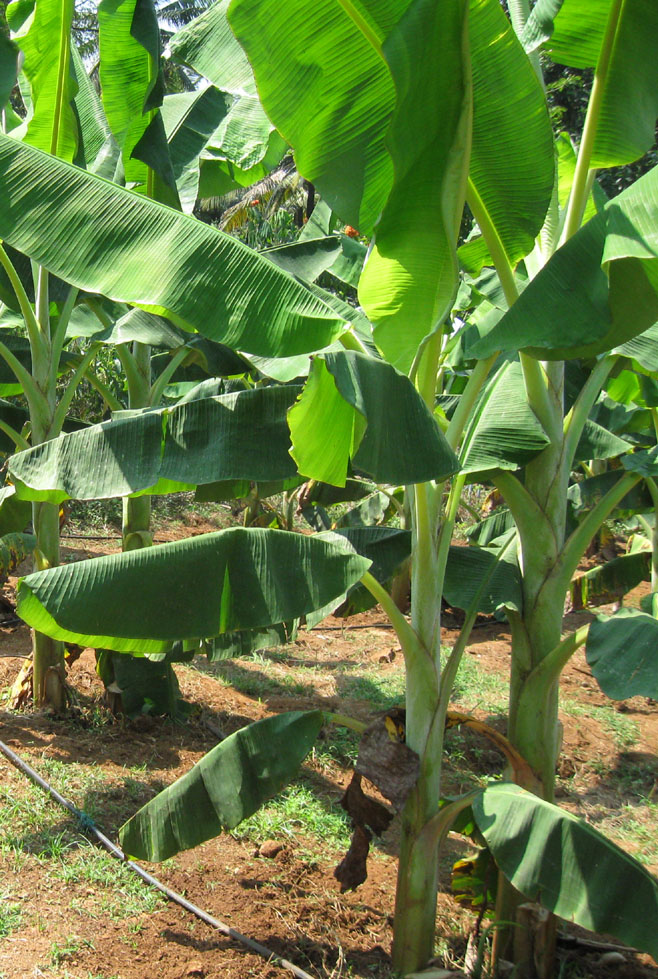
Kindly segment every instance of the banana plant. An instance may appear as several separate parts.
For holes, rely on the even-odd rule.
[[[38,5],[12,4],[7,8],[14,41],[1,49],[4,76],[10,80],[2,91],[5,98],[16,76],[18,48],[23,52],[23,90],[29,111],[27,121],[12,130],[13,139],[0,134],[8,155],[22,157],[23,178],[5,159],[2,168],[5,200],[27,186],[37,192],[23,215],[34,208],[45,218],[45,201],[58,182],[68,187],[69,214],[67,220],[52,199],[50,232],[42,225],[36,235],[49,253],[36,255],[27,220],[27,239],[3,227],[2,300],[22,315],[29,339],[28,364],[23,364],[8,336],[0,351],[28,402],[32,445],[58,436],[74,393],[99,347],[94,340],[76,364],[61,400],[57,403],[56,384],[72,311],[83,298],[102,311],[103,304],[88,294],[102,294],[129,301],[154,274],[147,250],[162,268],[158,282],[170,280],[164,291],[183,293],[191,280],[175,271],[166,259],[171,250],[181,260],[176,237],[187,238],[188,260],[206,245],[208,262],[218,245],[223,253],[220,262],[230,274],[213,276],[218,304],[205,289],[196,292],[211,304],[203,313],[186,299],[191,316],[177,320],[189,331],[199,325],[223,321],[220,331],[228,329],[231,318],[238,335],[261,320],[270,301],[278,311],[273,318],[274,331],[310,323],[319,328],[308,345],[321,347],[347,327],[343,320],[273,267],[258,263],[265,277],[252,274],[250,252],[227,238],[199,228],[200,238],[188,234],[189,218],[173,229],[166,209],[153,206],[148,216],[138,213],[152,188],[160,188],[171,204],[178,202],[176,176],[189,186],[188,170],[193,170],[204,129],[189,115],[203,102],[206,133],[226,114],[226,105],[217,91],[204,92],[169,114],[175,167],[171,167],[162,121],[154,107],[158,100],[158,64],[152,3],[103,4],[100,10],[104,41],[104,80],[108,118],[70,40],[73,1],[61,5],[40,1]],[[99,191],[105,200],[97,199],[99,217],[105,210],[106,233],[133,237],[136,223],[152,242],[134,246],[138,261],[123,260],[123,284],[116,287],[116,267],[104,242],[88,233],[86,256],[78,268],[86,282],[62,269],[64,280],[56,277],[51,255],[61,252],[64,235],[68,236],[75,265],[85,232],[81,225],[80,201],[90,202]],[[63,705],[63,646],[37,633],[34,642],[34,686],[36,703],[55,697],[57,707]],[[39,568],[58,564],[58,511],[51,503],[35,503],[33,519],[37,541],[34,557]],[[135,402],[142,403],[148,390],[146,352],[138,347],[134,358],[124,345],[120,350]],[[80,197],[70,182],[72,175],[88,178],[83,170],[65,165],[72,162],[109,179],[128,180],[146,195],[131,194],[96,179]],[[21,432],[3,422],[3,429],[20,449],[28,444]],[[126,95],[121,75],[127,59],[135,70],[128,73],[133,85]],[[176,314],[156,298],[150,310]],[[40,55],[45,48],[59,52],[57,63]],[[58,156],[64,171],[47,172]],[[254,353],[273,353],[268,343],[254,348]],[[37,159],[42,167],[41,191],[37,191]],[[161,373],[153,388],[161,391],[167,376]],[[127,504],[132,510],[145,505],[139,501]],[[206,277],[195,257],[198,276]],[[141,539],[142,525],[131,539]],[[284,298],[289,289],[298,296]],[[35,157],[25,157],[34,146]],[[247,278],[253,285],[242,288]]]
[[[345,313],[286,277],[286,295],[273,300],[281,271],[248,265],[256,279],[241,276],[238,251],[219,288],[204,270],[227,243],[181,216],[133,198],[130,221],[114,222],[108,188],[52,159],[30,150],[0,138],[0,164],[18,172],[32,163],[32,183],[14,209],[0,197],[0,231],[15,248],[42,257],[65,280],[155,312],[259,357],[289,357],[317,350],[303,392],[288,414],[293,459],[301,475],[341,485],[354,465],[378,476],[383,482],[413,484],[411,544],[412,609],[409,623],[375,579],[363,579],[391,617],[404,653],[406,672],[406,745],[418,758],[417,778],[404,805],[392,962],[401,974],[422,968],[433,953],[439,843],[456,809],[441,812],[441,753],[452,685],[478,605],[502,553],[481,557],[485,568],[472,576],[465,627],[451,652],[441,647],[441,605],[452,533],[464,483],[484,473],[499,487],[515,520],[520,545],[516,588],[495,600],[507,608],[514,636],[509,740],[524,759],[526,782],[550,807],[557,749],[557,683],[561,669],[584,635],[560,639],[564,597],[581,553],[606,515],[643,478],[631,454],[620,478],[567,538],[566,505],[569,476],[586,421],[622,346],[658,320],[656,285],[658,173],[652,171],[599,212],[590,206],[592,169],[635,160],[652,142],[656,111],[655,62],[648,43],[658,27],[653,7],[636,2],[537,4],[530,19],[523,3],[514,6],[511,26],[497,0],[459,0],[344,3],[291,0],[285,9],[233,0],[227,16],[253,67],[260,99],[270,121],[295,150],[297,166],[341,220],[373,239],[358,291],[379,355],[368,354]],[[554,146],[536,52],[538,44],[568,64],[595,65],[596,82],[576,163],[567,180],[556,180]],[[383,403],[381,414],[369,416],[364,392],[373,393],[371,363],[385,364],[416,389],[452,457],[426,477],[410,479],[395,457],[402,447],[419,445],[413,419]],[[62,600],[76,571],[62,568],[21,584],[22,615],[59,636],[80,635],[136,649],[137,635],[112,637],[115,624],[85,616],[83,577],[75,580],[76,609]],[[484,266],[495,269],[499,283],[488,309],[459,340],[473,367],[449,417],[435,402],[446,383],[460,260],[476,276]],[[188,63],[212,80],[225,63],[227,4],[221,2],[180,35]],[[81,240],[53,242],[47,228],[73,220],[72,196],[93,185]],[[564,360],[585,358],[589,374],[567,413],[563,401]],[[246,621],[228,608],[193,628],[192,637],[217,635]],[[476,235],[456,252],[465,199],[477,223]],[[123,557],[132,582],[142,561],[155,561],[149,550]],[[92,577],[99,594],[117,568],[113,561]],[[359,351],[350,356],[324,350],[338,337]],[[164,649],[165,637],[158,631],[140,638],[156,653]],[[161,280],[154,281],[152,264],[164,254],[172,257]],[[234,314],[227,303],[238,280],[245,288]],[[517,832],[504,845],[520,855],[525,840]],[[149,585],[146,599],[156,602],[157,587]],[[537,891],[508,870],[516,885]],[[565,184],[571,185],[566,206],[560,206]]]

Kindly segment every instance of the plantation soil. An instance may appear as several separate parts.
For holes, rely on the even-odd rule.
[[[240,675],[250,680],[252,693],[239,692],[223,678],[187,667],[177,667],[182,694],[195,708],[185,725],[147,717],[134,721],[114,720],[102,705],[102,689],[91,650],[84,653],[68,671],[75,706],[65,718],[30,712],[0,711],[0,738],[41,773],[54,761],[58,777],[71,770],[70,791],[83,793],[73,801],[93,810],[97,825],[114,839],[119,826],[162,787],[179,777],[224,736],[252,721],[281,710],[320,707],[370,720],[378,709],[342,681],[342,669],[350,664],[366,666],[374,676],[394,680],[402,670],[401,655],[380,613],[375,610],[345,622],[329,618],[311,633],[302,632],[293,647],[295,668],[304,669],[301,693],[286,683],[281,660],[241,660]],[[15,979],[47,975],[56,979],[158,979],[278,977],[287,973],[172,904],[157,900],[153,909],[121,916],[124,883],[64,872],[80,856],[84,835],[69,815],[54,804],[53,831],[69,842],[62,853],[45,852],[38,832],[26,830],[13,850],[0,846],[0,897],[18,909],[20,923],[0,938],[0,976]],[[321,842],[296,833],[279,835],[271,846],[226,834],[161,865],[146,865],[158,878],[216,917],[317,977],[388,977],[395,887],[397,827],[395,821],[369,861],[368,880],[355,892],[342,894],[332,872],[341,855]],[[653,793],[658,783],[658,715],[656,705],[640,697],[615,706],[626,727],[635,723],[633,743],[620,745],[598,711],[608,703],[592,678],[582,653],[576,655],[564,675],[562,699],[571,709],[563,714],[564,734],[558,786],[560,804],[598,824],[628,850],[642,850],[642,833],[632,838],[624,830],[635,803],[630,780],[628,799],[618,793],[625,772],[653,773]],[[469,850],[464,840],[450,838],[442,870],[437,939],[441,965],[457,969],[462,962],[474,917],[455,903],[449,892],[450,865]],[[624,952],[606,964],[606,950],[583,945],[561,952],[565,976],[658,979],[658,970],[648,957]],[[507,675],[510,639],[505,626],[485,618],[476,625],[467,654],[484,675]],[[468,782],[469,765],[483,775],[502,769],[502,760],[493,747],[465,734],[446,762],[446,788],[456,790]],[[350,769],[318,752],[305,765],[305,777],[320,799],[336,804],[350,779]],[[10,686],[29,651],[29,630],[10,619],[0,626],[0,689]],[[25,778],[0,755],[0,783],[7,798],[19,802],[32,791]],[[71,544],[64,557],[80,559],[108,546],[85,542],[85,551]],[[455,640],[458,622],[447,613],[446,643]],[[4,594],[11,600],[15,579],[9,579]],[[657,826],[645,825],[646,839],[656,834]],[[491,723],[504,728],[504,719],[496,715]],[[570,623],[584,621],[587,613],[578,613]],[[650,856],[648,867],[656,874],[658,865]],[[49,780],[66,795],[54,774]],[[473,707],[455,700],[455,709]]]

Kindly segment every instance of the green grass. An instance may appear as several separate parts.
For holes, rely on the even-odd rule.
[[[47,878],[61,881],[68,885],[84,883],[94,886],[98,907],[107,918],[118,920],[153,911],[165,903],[165,899],[162,894],[146,884],[128,868],[104,851],[88,844],[82,844],[77,851],[66,859],[55,862],[48,870]],[[77,905],[74,909],[83,914],[87,909]],[[91,913],[95,918],[98,913]]]
[[[321,799],[306,785],[299,784],[288,787],[273,800],[235,828],[231,833],[238,839],[247,839],[258,844],[270,839],[292,842],[301,851],[300,855],[309,854],[316,858],[322,852],[346,850],[349,846],[351,833],[348,818],[343,810],[336,805]]]
[[[479,709],[494,714],[506,713],[508,708],[509,690],[509,684],[504,675],[488,671],[481,667],[473,657],[467,654],[462,657],[451,697],[452,703],[458,703],[467,710]]]
[[[19,904],[12,901],[9,892],[0,893],[0,939],[6,938],[14,931],[20,927],[22,916],[21,908]]]
[[[70,935],[61,943],[57,942],[53,942],[51,946],[50,959],[51,965],[57,967],[85,947],[94,949],[93,943],[87,939],[82,939],[74,935]]]
[[[374,672],[369,672],[356,676],[342,677],[339,686],[340,697],[366,701],[379,711],[404,703],[405,689],[405,679],[402,673],[388,673],[384,675]]]

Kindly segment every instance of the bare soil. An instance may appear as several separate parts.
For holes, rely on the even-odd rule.
[[[261,693],[241,693],[219,676],[189,667],[177,667],[182,693],[196,707],[185,725],[147,716],[134,722],[113,719],[102,706],[102,686],[96,674],[93,652],[87,651],[72,666],[69,677],[78,705],[69,717],[0,711],[0,739],[38,771],[56,760],[73,773],[67,790],[111,838],[134,811],[163,787],[184,773],[224,735],[251,721],[282,710],[319,707],[369,719],[377,712],[371,701],[357,697],[345,679],[351,669],[365,667],[380,678],[395,678],[402,670],[401,655],[379,610],[348,620],[328,619],[311,633],[302,632],[285,657],[239,661],[240,676],[263,681]],[[39,834],[27,829],[16,852],[0,851],[0,896],[20,909],[21,924],[0,940],[0,977],[19,979],[45,975],[60,979],[183,979],[187,977],[279,977],[283,970],[220,934],[174,904],[158,900],[153,909],[123,916],[116,909],[124,899],[124,875],[107,882],[53,872],[54,863],[78,860],[85,835],[63,809],[53,826],[72,842],[60,856],[44,855]],[[356,892],[342,894],[332,872],[341,856],[317,840],[290,835],[278,840],[282,848],[263,846],[228,834],[148,870],[214,916],[318,977],[388,977],[396,867],[396,823],[369,862],[369,879]],[[563,714],[564,736],[558,789],[562,805],[602,826],[628,850],[642,851],[642,838],[627,834],[626,826],[636,803],[631,776],[634,771],[654,780],[649,797],[658,785],[658,713],[654,704],[640,697],[615,706],[625,721],[636,724],[634,742],[621,745],[597,710],[609,704],[592,678],[582,653],[576,655],[564,674],[562,700],[572,708]],[[474,917],[455,903],[449,892],[449,866],[469,849],[462,839],[452,837],[447,848],[439,901],[437,948],[443,965],[456,969],[462,961]],[[658,979],[658,968],[647,956],[624,953],[623,959],[606,966],[602,950],[582,948],[567,952],[562,976]],[[485,619],[475,629],[466,655],[485,673],[507,676],[510,639],[505,625]],[[447,755],[447,790],[473,783],[469,765],[486,775],[503,767],[495,749],[464,735],[455,759]],[[349,768],[321,753],[307,761],[304,777],[327,806],[336,805],[350,777]],[[0,627],[0,690],[12,683],[30,649],[27,627],[10,620]],[[33,791],[25,778],[0,755],[0,787],[6,789],[4,800],[21,800]],[[72,542],[63,557],[77,560],[108,549],[107,542]],[[287,668],[303,677],[303,693],[293,692],[285,681]],[[485,717],[487,713],[457,699],[454,705]],[[658,860],[649,855],[648,869],[658,872]],[[658,827],[645,824],[642,828],[649,839]],[[12,598],[14,578],[5,587],[5,597]],[[458,635],[448,627],[447,644]],[[85,788],[84,774],[94,777]]]

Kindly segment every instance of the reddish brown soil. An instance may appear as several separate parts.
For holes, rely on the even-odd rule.
[[[79,707],[70,717],[0,711],[0,738],[39,771],[49,758],[102,775],[76,804],[92,808],[101,827],[113,838],[120,824],[159,789],[187,771],[217,740],[218,727],[226,735],[248,722],[280,710],[318,706],[369,718],[373,704],[341,695],[342,666],[367,663],[385,677],[402,669],[393,636],[377,610],[344,623],[330,619],[311,634],[303,633],[294,648],[295,664],[315,667],[307,694],[290,696],[284,686],[250,697],[206,674],[187,668],[178,669],[182,692],[197,708],[184,726],[146,717],[135,722],[115,721],[100,708],[102,690],[91,651],[86,651],[69,672]],[[321,843],[290,837],[273,859],[261,855],[254,843],[226,835],[148,870],[216,917],[318,977],[388,977],[396,865],[395,823],[369,866],[369,878],[358,891],[342,895],[332,873],[340,854],[326,852]],[[153,911],[122,917],[111,912],[113,882],[68,881],[51,873],[54,857],[38,856],[28,832],[15,859],[0,854],[0,901],[4,895],[21,908],[21,924],[0,942],[0,977],[19,979],[45,975],[60,979],[183,979],[187,977],[279,977],[286,973],[164,900]],[[592,678],[582,655],[578,654],[566,670],[562,696],[586,707],[585,713],[565,715],[559,790],[561,803],[596,822],[619,806],[621,831],[624,815],[614,776],[638,763],[658,774],[658,714],[653,703],[638,697],[617,707],[639,726],[639,740],[622,751],[591,710],[607,703]],[[438,944],[444,966],[460,965],[473,918],[448,896],[449,866],[467,847],[457,838],[449,840],[439,901]],[[601,951],[580,949],[562,975],[658,979],[658,971],[646,956],[629,956],[610,967],[601,964]],[[505,627],[490,620],[476,626],[468,652],[484,671],[506,674],[510,643]],[[18,623],[0,626],[0,689],[12,682],[29,650],[28,630]],[[311,757],[306,774],[321,798],[336,803],[349,777],[348,769]],[[484,771],[499,771],[502,762],[496,752],[464,736],[460,765],[447,761],[447,781],[457,789],[470,758]],[[0,785],[8,789],[6,799],[24,797],[27,780],[0,755]],[[72,818],[63,810],[55,829],[83,839]],[[261,661],[241,661],[241,667],[258,675],[269,667]],[[85,552],[71,551],[77,559],[106,546],[90,544]],[[57,859],[72,860],[73,847]],[[638,846],[620,834],[622,846]],[[127,773],[131,778],[132,793],[125,792]],[[12,596],[13,578],[4,590]],[[447,630],[446,643],[457,634]]]

